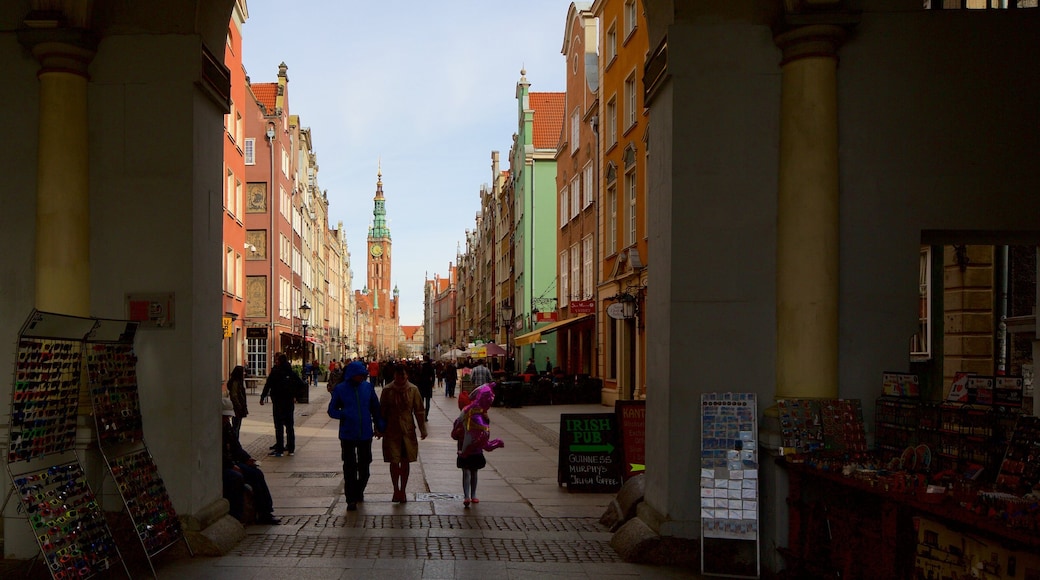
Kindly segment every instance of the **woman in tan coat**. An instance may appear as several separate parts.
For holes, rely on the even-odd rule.
[[[406,366],[397,363],[394,367],[394,379],[385,386],[380,397],[380,407],[386,426],[382,441],[383,459],[390,464],[390,473],[394,490],[392,502],[407,502],[406,489],[410,472],[410,463],[418,459],[418,442],[416,431],[417,426],[423,440],[427,437],[427,429],[424,404],[418,388],[408,380]]]

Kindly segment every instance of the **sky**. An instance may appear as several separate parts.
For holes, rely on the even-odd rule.
[[[424,280],[447,276],[459,247],[465,252],[465,230],[474,228],[481,186],[492,182],[491,151],[500,151],[500,170],[509,169],[508,152],[518,127],[516,86],[523,68],[534,92],[565,90],[566,62],[561,51],[569,0],[451,0],[443,2],[400,0],[358,2],[354,0],[247,0],[248,18],[243,28],[243,63],[252,83],[276,82],[279,63],[287,63],[289,112],[300,117],[301,127],[309,127],[318,164],[318,186],[328,193],[330,226],[342,221],[351,255],[355,290],[365,285],[367,240],[380,164],[393,250],[392,281],[400,290],[400,324],[422,325]]]

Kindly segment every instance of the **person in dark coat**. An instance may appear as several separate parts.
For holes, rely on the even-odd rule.
[[[242,422],[244,418],[248,415],[244,366],[238,365],[232,371],[227,382],[227,389],[228,397],[233,405],[234,411],[232,422],[236,437],[239,436]]]
[[[240,521],[243,519],[245,492],[245,486],[249,485],[253,493],[253,500],[257,524],[277,525],[281,522],[273,516],[273,500],[263,474],[252,457],[242,447],[231,420],[235,415],[233,403],[229,398],[223,398],[222,440],[223,494],[229,503],[229,514]]]
[[[416,385],[423,400],[425,411],[425,421],[429,421],[429,415],[434,385],[436,381],[436,370],[429,356],[424,354],[424,359],[418,374]]]
[[[373,385],[366,379],[368,372],[366,364],[356,361],[345,366],[344,379],[333,389],[327,412],[331,418],[339,420],[339,432],[345,484],[345,496],[348,511],[357,511],[357,504],[364,501],[364,492],[370,477],[370,467],[372,460],[372,437],[380,438],[386,427],[381,412],[380,404]]]
[[[268,377],[260,397],[260,405],[266,404],[267,398],[271,399],[276,442],[269,455],[275,457],[280,457],[286,453],[291,456],[295,453],[294,408],[297,393],[302,389],[305,394],[309,386],[291,367],[286,356],[279,352],[276,356],[276,363]]]

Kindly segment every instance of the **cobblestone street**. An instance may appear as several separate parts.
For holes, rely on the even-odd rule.
[[[162,557],[156,562],[159,576],[181,578],[281,578],[300,573],[311,579],[383,576],[393,578],[686,578],[697,577],[692,570],[624,563],[610,545],[611,534],[598,521],[614,494],[572,493],[557,483],[558,434],[560,413],[611,412],[598,404],[492,409],[492,436],[504,439],[506,447],[487,454],[488,466],[480,472],[478,496],[482,502],[466,509],[462,504],[461,473],[455,466],[455,443],[449,436],[451,423],[458,412],[457,401],[436,393],[431,411],[429,437],[420,443],[420,460],[412,465],[407,503],[392,504],[389,471],[382,459],[379,441],[374,442],[371,480],[357,512],[346,512],[336,424],[325,413],[328,396],[323,384],[311,390],[311,402],[297,407],[295,456],[267,457],[267,451],[274,441],[270,406],[260,406],[256,393],[249,395],[249,416],[244,423],[241,436],[244,447],[260,461],[274,498],[275,514],[283,523],[277,526],[248,526],[246,538],[222,558]]]

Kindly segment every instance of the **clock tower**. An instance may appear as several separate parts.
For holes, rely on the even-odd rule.
[[[383,358],[396,356],[399,322],[397,289],[392,287],[392,244],[390,231],[387,222],[381,168],[377,174],[377,185],[374,199],[373,222],[369,227],[367,241],[367,272],[365,289],[361,291],[357,302],[370,326],[364,331],[368,338],[366,348],[361,349],[363,354]]]

